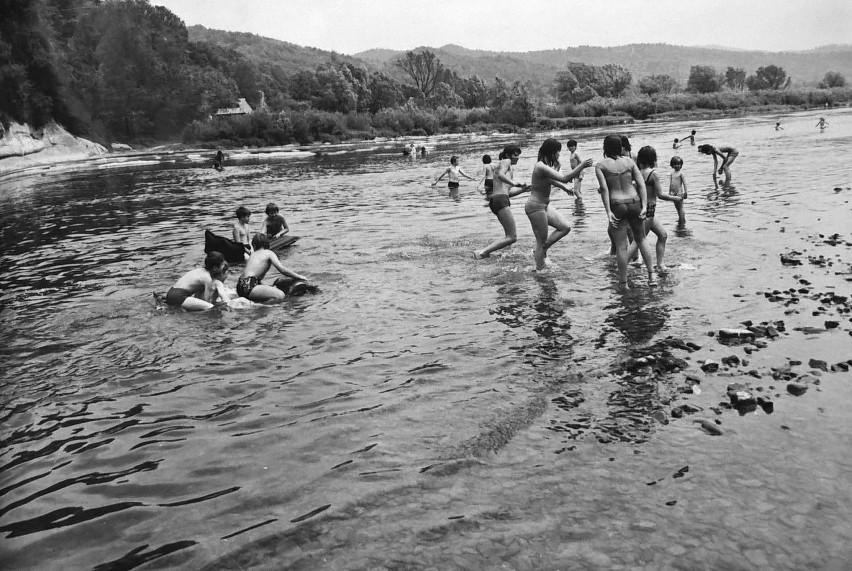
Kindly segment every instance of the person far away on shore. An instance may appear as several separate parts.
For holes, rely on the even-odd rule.
[[[433,182],[431,186],[436,186],[438,182],[446,176],[448,176],[448,182],[449,196],[452,198],[458,198],[459,186],[459,175],[463,176],[470,180],[476,180],[463,171],[458,165],[458,156],[452,156],[450,160],[450,166]]]
[[[281,237],[289,232],[289,228],[286,221],[283,216],[279,214],[279,209],[275,203],[269,203],[266,207],[265,212],[267,216],[264,220],[260,229],[260,233],[267,235],[271,239]]]
[[[646,237],[651,231],[657,236],[656,247],[656,270],[660,273],[664,273],[668,270],[664,264],[664,260],[667,238],[667,232],[655,215],[657,199],[673,202],[676,206],[683,201],[682,197],[664,193],[658,174],[654,171],[657,165],[657,155],[655,149],[650,146],[643,146],[637,154],[637,165],[645,183],[647,196],[647,207],[644,222],[644,233]],[[628,259],[632,259],[638,247],[635,241],[628,246]]]
[[[517,163],[522,150],[517,145],[511,144],[506,146],[499,156],[499,162],[496,168],[494,178],[494,188],[488,206],[497,217],[504,231],[505,236],[491,243],[483,249],[473,253],[474,258],[481,259],[489,256],[493,252],[509,246],[518,240],[515,221],[511,208],[510,198],[518,195],[529,190],[528,185],[520,183],[514,181],[514,167]]]
[[[216,300],[225,298],[222,290],[225,277],[228,271],[228,265],[221,253],[212,250],[206,255],[203,268],[196,268],[183,275],[167,292],[165,300],[168,305],[181,308],[188,311],[203,311],[213,308]]]
[[[525,211],[530,221],[536,240],[536,246],[533,253],[537,272],[546,268],[547,250],[570,232],[571,227],[567,220],[554,208],[550,206],[551,188],[554,184],[573,194],[573,190],[563,185],[577,178],[585,168],[592,166],[592,158],[582,162],[575,168],[564,175],[560,170],[559,157],[562,145],[557,140],[550,138],[544,141],[539,150],[538,157],[531,176],[530,193],[525,205]],[[554,231],[548,236],[548,227],[553,227]]]
[[[234,223],[233,230],[233,241],[242,244],[245,250],[245,256],[247,259],[251,251],[251,231],[249,225],[248,225],[251,213],[246,207],[242,206],[237,208],[235,214],[238,221]]]
[[[276,253],[269,249],[269,238],[264,234],[257,234],[251,239],[254,250],[249,258],[241,275],[237,282],[236,289],[239,296],[261,304],[268,301],[282,301],[285,297],[284,291],[294,280],[307,281],[306,277],[296,273],[282,265]],[[280,273],[293,280],[286,280],[280,277],[271,287],[260,283],[271,267],[275,267]]]
[[[730,184],[731,178],[730,166],[734,161],[738,155],[737,149],[729,146],[721,146],[717,148],[708,144],[698,145],[698,152],[704,154],[712,156],[714,161],[714,169],[713,174],[714,184],[716,184],[716,175],[725,175],[725,185]],[[719,166],[719,159],[723,160],[721,166]]]
[[[670,161],[670,165],[673,171],[670,175],[669,186],[669,195],[680,198],[681,199],[673,202],[678,214],[678,226],[683,227],[686,222],[683,200],[687,199],[687,186],[685,177],[682,172],[683,160],[680,156],[673,156]]]
[[[604,140],[603,149],[605,158],[596,164],[595,171],[601,190],[601,196],[610,226],[614,231],[619,286],[627,287],[628,253],[627,227],[632,228],[635,241],[647,268],[649,285],[656,286],[650,248],[645,238],[643,221],[647,211],[647,196],[644,180],[636,163],[627,156],[622,156],[622,141],[618,135],[608,135]]]

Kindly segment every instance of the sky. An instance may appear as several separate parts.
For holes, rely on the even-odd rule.
[[[165,6],[190,26],[199,24],[212,29],[247,32],[296,44],[349,55],[375,48],[408,50],[423,46],[435,48],[448,44],[486,51],[522,52],[579,46],[615,46],[633,43],[662,43],[685,46],[721,46],[739,49],[773,51],[803,50],[830,44],[852,44],[852,0],[454,0],[149,0],[151,4]]]

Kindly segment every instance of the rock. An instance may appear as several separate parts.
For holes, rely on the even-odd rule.
[[[132,146],[122,143],[112,143],[110,146],[113,151],[128,151],[132,150]]]
[[[813,358],[809,360],[809,366],[815,369],[818,369],[827,372],[828,370],[828,365],[826,361],[822,360],[814,359]]]
[[[848,372],[850,368],[850,366],[845,362],[839,362],[831,366],[831,371],[834,372]]]
[[[774,404],[769,398],[761,396],[757,398],[757,403],[762,409],[766,414],[771,414],[774,410]]]
[[[700,423],[700,427],[706,432],[711,435],[716,436],[723,434],[723,430],[720,428],[713,422],[709,420],[702,420]]]
[[[654,419],[664,425],[667,425],[669,421],[666,417],[665,413],[663,411],[657,410],[658,411],[654,411],[651,415]]]
[[[738,338],[744,339],[745,338],[755,338],[755,333],[748,329],[723,328],[718,331],[719,337],[727,339]]]
[[[791,394],[795,396],[799,396],[805,393],[808,389],[807,385],[800,383],[796,382],[792,382],[787,385],[787,391]]]
[[[722,364],[730,367],[734,367],[740,365],[740,358],[736,355],[730,355],[721,359]]]
[[[797,256],[801,254],[797,252],[781,253],[780,256],[780,260],[783,265],[800,265],[802,264],[801,260]]]
[[[826,322],[825,320],[825,325],[826,329],[833,329],[839,327],[839,321],[828,320]]]
[[[704,372],[710,373],[718,371],[719,367],[719,363],[716,362],[708,358],[700,367]]]

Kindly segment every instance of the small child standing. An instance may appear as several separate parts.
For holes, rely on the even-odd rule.
[[[483,175],[485,200],[490,200],[492,195],[494,182],[494,167],[492,164],[492,159],[490,155],[487,154],[482,157],[482,162],[484,165]]]
[[[243,206],[239,206],[236,211],[237,222],[233,225],[233,239],[235,242],[243,244],[246,252],[246,259],[251,252],[251,231],[248,225],[251,213],[248,209]]]
[[[284,217],[279,214],[279,209],[275,203],[269,203],[266,207],[265,212],[267,216],[264,220],[260,229],[260,233],[267,235],[270,240],[284,235],[289,232],[289,228]]]
[[[687,187],[685,178],[681,170],[683,165],[682,157],[677,156],[673,156],[670,162],[670,166],[674,169],[670,176],[670,182],[669,195],[676,196],[682,199],[674,202],[678,215],[678,225],[681,226],[685,225],[686,221],[683,206],[683,202],[687,197]]]
[[[576,169],[583,161],[577,152],[577,148],[578,144],[576,140],[570,139],[566,142],[566,146],[570,154],[569,159],[569,164],[570,170]],[[581,173],[574,178],[573,183],[573,191],[576,201],[582,201],[581,187],[583,176],[582,170]]]
[[[458,156],[452,156],[450,161],[451,165],[433,182],[431,186],[435,186],[445,176],[449,175],[448,186],[449,192],[449,196],[454,199],[458,198],[459,194],[459,174],[470,180],[476,180],[463,171],[458,165]]]

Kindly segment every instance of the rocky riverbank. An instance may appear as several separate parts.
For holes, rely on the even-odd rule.
[[[85,139],[73,136],[58,124],[52,122],[40,129],[34,129],[27,125],[13,123],[7,128],[0,126],[0,176],[29,170],[60,163],[80,161],[110,153],[104,146]]]

